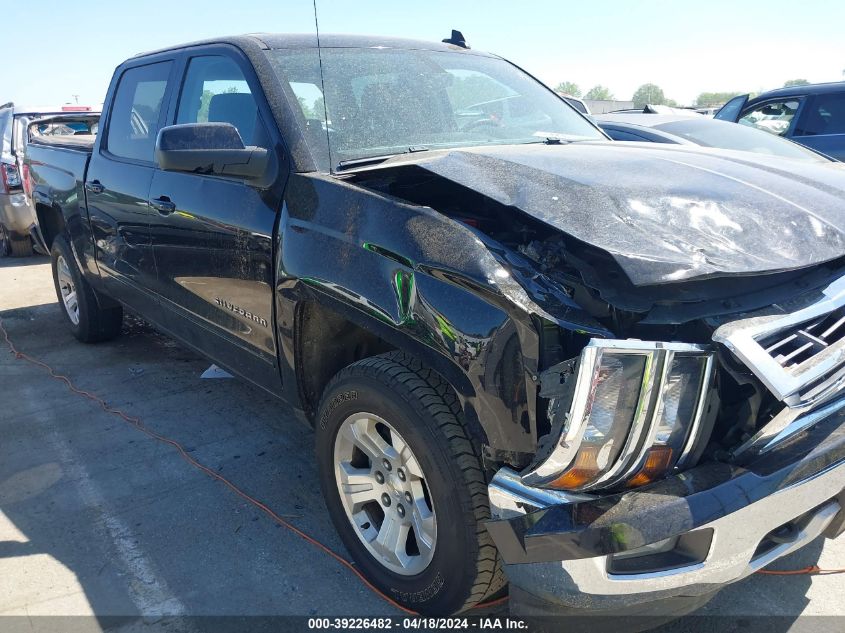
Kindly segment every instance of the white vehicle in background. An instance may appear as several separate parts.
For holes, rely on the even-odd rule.
[[[89,106],[68,105],[55,107],[20,107],[10,102],[0,106],[0,256],[9,255],[17,257],[32,255],[34,245],[44,252],[48,252],[39,228],[38,219],[28,194],[24,164],[27,144],[31,134],[66,135],[89,135],[96,134],[100,113]]]

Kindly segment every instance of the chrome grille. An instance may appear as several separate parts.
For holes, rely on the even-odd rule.
[[[726,346],[768,387],[777,398],[792,408],[812,407],[837,395],[845,388],[845,276],[830,284],[816,300],[793,312],[782,314],[749,317],[721,325],[713,335],[713,340]]]
[[[826,316],[777,334],[761,337],[758,341],[768,354],[782,367],[789,369],[795,368],[829,347],[834,343],[845,337],[845,308],[840,308]]]

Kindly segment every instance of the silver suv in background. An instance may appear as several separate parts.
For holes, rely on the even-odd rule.
[[[40,233],[37,216],[28,193],[24,160],[30,134],[60,135],[95,134],[100,114],[88,106],[69,105],[56,107],[19,107],[10,102],[0,106],[0,255],[27,256],[32,254],[34,244],[46,253],[48,250]]]

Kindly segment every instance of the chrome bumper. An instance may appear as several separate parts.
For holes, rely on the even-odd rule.
[[[743,465],[707,463],[641,489],[602,495],[564,493],[525,485],[517,473],[503,467],[488,485],[492,519],[486,525],[499,550],[511,585],[537,602],[567,608],[626,612],[634,607],[713,594],[723,586],[742,579],[822,535],[833,538],[845,530],[845,410],[837,408],[824,419]]]
[[[615,574],[609,571],[614,554],[549,563],[533,563],[545,566],[544,576],[557,566],[566,582],[559,587],[581,595],[603,596],[664,593],[668,590],[683,590],[692,586],[728,584],[739,580],[768,565],[775,560],[800,548],[824,533],[842,509],[835,497],[845,489],[845,464],[839,464],[816,476],[789,487],[737,511],[700,526],[695,531],[713,530],[709,551],[703,561],[677,568],[645,573]],[[504,469],[498,472],[489,486],[491,514],[494,519],[512,518],[518,513],[545,508],[545,504],[572,503],[572,498],[568,495],[528,488],[512,470]],[[774,530],[804,515],[801,527],[789,540],[755,555],[764,539]],[[519,564],[507,566],[512,579],[522,576]]]

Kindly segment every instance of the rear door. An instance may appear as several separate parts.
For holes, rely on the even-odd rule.
[[[260,189],[241,178],[165,171],[155,169],[149,196],[151,204],[158,208],[150,229],[158,274],[156,289],[162,298],[168,329],[225,367],[242,374],[272,390],[278,390],[279,384],[273,328],[273,237],[283,192],[283,182],[269,189]],[[281,140],[250,63],[234,48],[217,46],[186,53],[180,74],[178,100],[174,99],[169,118],[170,123],[225,122],[236,126],[246,146],[259,146],[276,151],[282,163]]]
[[[841,161],[845,160],[845,91],[833,93],[819,94],[808,97],[794,130],[792,140]]]
[[[164,123],[168,108],[168,84],[176,69],[175,57],[171,56],[158,56],[125,66],[115,77],[106,102],[112,104],[104,120],[98,144],[91,159],[86,180],[86,195],[98,265],[110,294],[155,320],[159,308],[151,291],[157,280],[150,238],[150,222],[158,214],[149,204],[149,191],[154,169],[154,150],[156,135]]]

